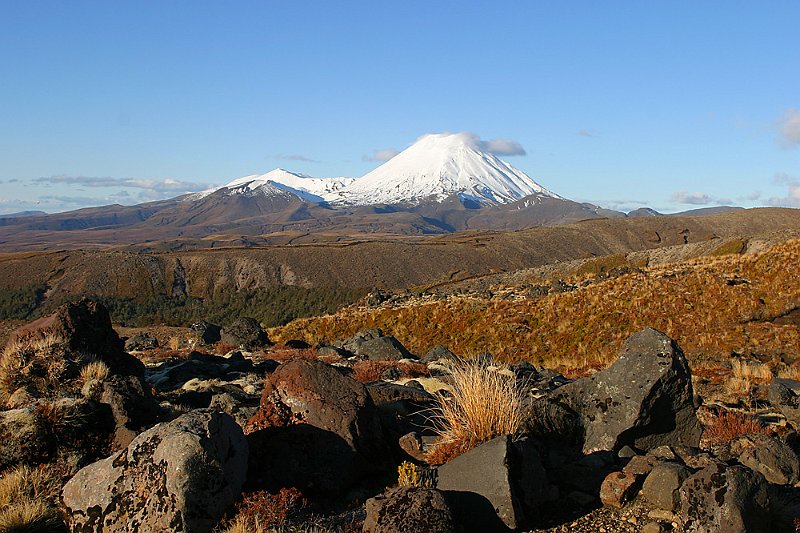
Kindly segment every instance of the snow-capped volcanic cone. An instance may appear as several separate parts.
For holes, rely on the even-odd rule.
[[[190,199],[194,200],[199,199],[226,188],[228,194],[258,194],[271,195],[275,193],[276,189],[291,193],[303,199],[317,202],[326,201],[336,197],[336,193],[355,180],[351,178],[314,178],[304,174],[292,172],[279,168],[262,175],[251,175],[236,179],[221,187],[215,187],[191,196]]]
[[[331,194],[330,199],[335,203],[352,205],[395,204],[418,204],[424,201],[440,202],[457,194],[462,199],[490,205],[503,204],[533,195],[546,196],[556,198],[560,197],[544,188],[527,175],[491,154],[482,150],[476,137],[468,133],[426,134],[408,148],[382,165],[338,191]]]

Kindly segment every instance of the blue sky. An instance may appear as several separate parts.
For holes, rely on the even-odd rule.
[[[375,151],[403,149],[428,132],[470,131],[485,139],[508,139],[520,144],[527,153],[506,159],[561,196],[626,210],[645,204],[667,212],[725,203],[740,205],[800,205],[800,48],[796,39],[800,2],[785,2],[374,2],[207,2],[5,1],[0,29],[0,214],[30,209],[57,211],[117,202],[127,204],[167,197],[278,167],[320,176],[359,176],[376,166]]]

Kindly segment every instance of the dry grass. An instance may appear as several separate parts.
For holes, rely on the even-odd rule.
[[[10,396],[19,388],[27,386],[42,394],[62,389],[72,362],[66,357],[64,348],[65,342],[63,338],[52,335],[46,335],[13,340],[7,345],[0,356],[0,400],[4,405]]]
[[[93,380],[96,380],[101,382],[108,378],[109,374],[109,368],[103,361],[93,361],[86,364],[80,371],[80,379],[83,384]]]
[[[732,375],[725,385],[729,393],[741,395],[749,395],[752,389],[754,383],[764,383],[768,382],[773,378],[773,374],[767,364],[739,359],[731,359]]]
[[[43,531],[61,531],[65,529],[58,512],[52,502],[57,499],[60,488],[60,481],[43,467],[33,469],[26,466],[19,466],[6,472],[0,479],[0,531],[4,532]]]
[[[459,361],[454,363],[451,372],[452,397],[438,396],[439,406],[433,418],[438,427],[439,439],[428,458],[429,462],[445,459],[450,455],[462,453],[497,436],[515,433],[524,420],[522,402],[524,395],[515,378],[507,376],[495,369],[489,369],[486,364],[480,361]],[[442,458],[442,450],[451,451]]]
[[[770,434],[767,428],[755,419],[741,414],[730,412],[724,412],[715,418],[712,423],[705,428],[704,439],[709,445],[713,447],[725,444],[730,441],[739,436],[752,433]]]
[[[777,374],[778,378],[795,380],[796,381],[800,380],[800,367],[795,365],[796,366],[790,366],[780,369]]]
[[[436,344],[445,345],[456,353],[487,351],[504,361],[527,360],[553,368],[552,361],[581,361],[584,368],[603,367],[615,360],[624,341],[632,334],[646,327],[655,327],[676,339],[692,362],[728,360],[731,353],[757,353],[776,360],[793,358],[799,355],[800,330],[792,326],[773,324],[771,320],[800,305],[800,278],[795,274],[800,268],[800,240],[785,242],[759,254],[707,257],[670,265],[649,267],[572,291],[516,301],[452,295],[445,300],[374,309],[348,308],[334,315],[294,321],[284,327],[271,329],[269,333],[274,340],[297,338],[312,344],[350,337],[359,329],[378,328],[396,337],[413,352],[424,353]],[[737,277],[747,283],[728,283]]]

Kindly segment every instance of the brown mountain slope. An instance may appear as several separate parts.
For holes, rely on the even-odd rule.
[[[0,254],[0,289],[13,289],[33,285],[46,287],[48,297],[62,298],[83,295],[103,295],[140,299],[152,294],[181,295],[203,298],[218,292],[232,292],[286,285],[306,287],[383,288],[402,288],[515,270],[556,262],[704,241],[716,238],[748,237],[778,231],[800,231],[800,209],[755,209],[702,217],[659,217],[593,220],[570,225],[536,228],[513,232],[466,233],[422,238],[387,238],[342,244],[319,244],[217,249],[166,253],[140,253],[128,251],[67,251]]]
[[[330,316],[298,320],[270,331],[270,338],[280,340],[303,339],[312,343],[346,338],[362,328],[380,328],[393,335],[413,351],[422,355],[439,343],[466,357],[487,351],[504,360],[526,360],[552,368],[559,366],[573,368],[602,367],[615,359],[624,340],[643,327],[655,327],[679,341],[695,367],[730,357],[734,351],[776,366],[800,364],[800,240],[792,240],[755,254],[700,258],[675,264],[646,268],[605,281],[575,280],[578,289],[539,297],[522,287],[495,288],[497,296],[490,298],[455,295],[439,301],[419,300],[373,309],[350,307]]]

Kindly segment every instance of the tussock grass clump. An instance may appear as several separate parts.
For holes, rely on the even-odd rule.
[[[43,392],[61,389],[64,376],[69,370],[69,362],[65,357],[65,339],[52,335],[11,340],[0,355],[0,401],[5,403],[14,392],[21,387],[27,386],[38,392]]]
[[[103,361],[92,361],[83,366],[80,372],[80,379],[83,384],[85,384],[90,381],[95,380],[102,382],[109,376],[109,368]]]
[[[43,467],[33,469],[27,466],[19,466],[6,472],[0,479],[0,531],[7,532],[67,531],[56,508],[52,503],[57,497],[60,487],[59,479]]]
[[[224,533],[256,533],[278,531],[288,531],[285,526],[289,522],[295,519],[301,518],[309,503],[297,488],[283,488],[274,494],[264,491],[260,491],[248,494],[237,505],[238,513],[233,521],[226,528]],[[313,531],[307,528],[295,528],[291,531]]]
[[[524,421],[522,405],[524,396],[523,387],[518,386],[515,377],[502,373],[503,368],[490,367],[486,362],[461,360],[454,363],[451,369],[452,396],[438,395],[439,408],[433,417],[438,426],[439,438],[438,443],[430,453],[428,458],[431,463],[442,463],[495,437],[515,433]]]

